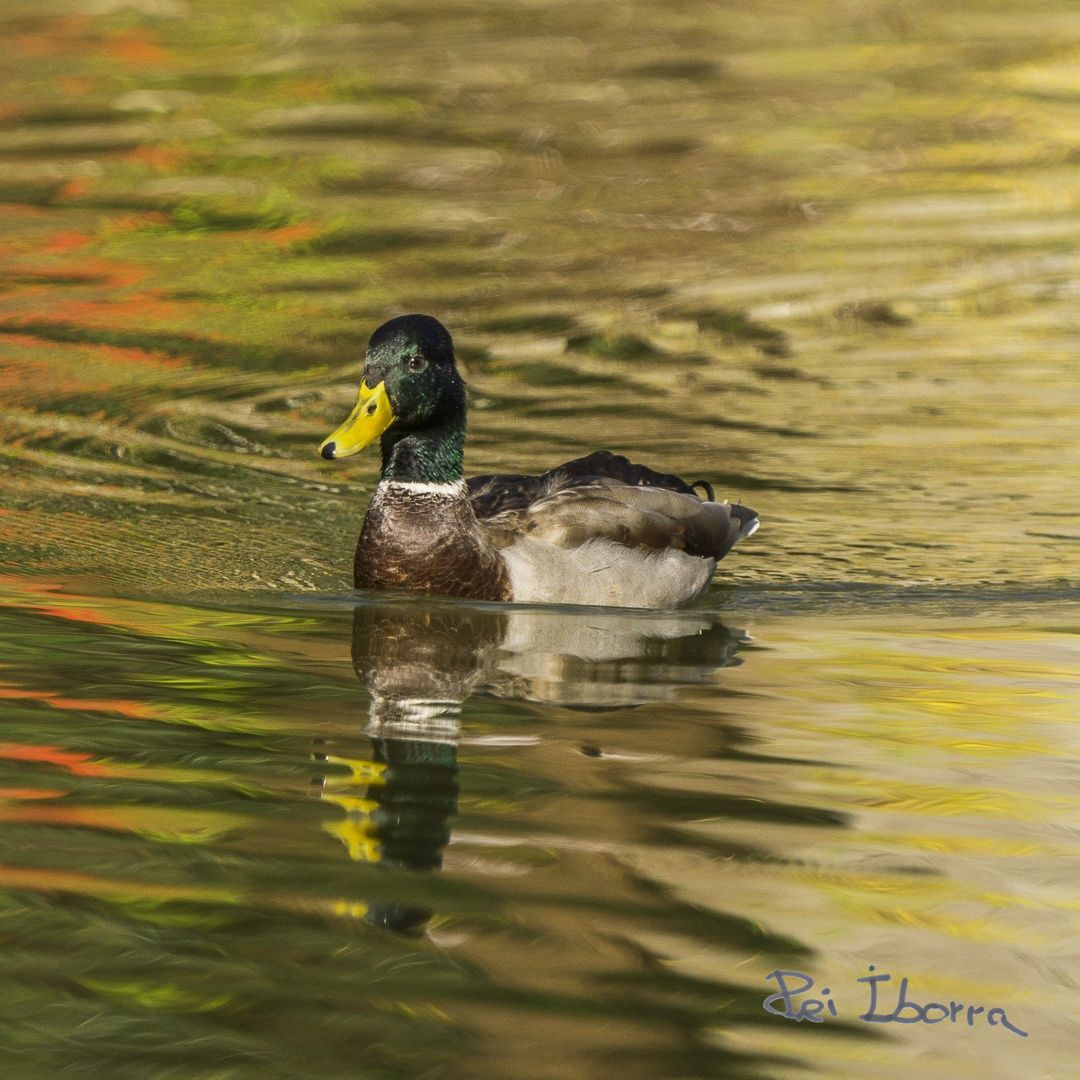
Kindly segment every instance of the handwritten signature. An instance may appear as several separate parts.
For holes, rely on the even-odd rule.
[[[892,982],[891,974],[880,973],[861,977],[855,981],[869,986],[869,997],[867,1010],[856,1018],[867,1023],[935,1024],[946,1022],[956,1025],[965,1016],[967,1027],[975,1027],[976,1017],[981,1017],[980,1022],[992,1027],[1002,1026],[1017,1036],[1027,1038],[1029,1034],[1010,1021],[1004,1008],[965,1004],[954,1000],[944,1003],[932,1001],[922,1005],[908,997],[908,977],[901,978],[895,1003],[889,1012],[883,1002],[887,992],[883,988],[879,999],[879,985]],[[804,996],[815,987],[813,978],[802,972],[777,969],[764,976],[768,980],[775,980],[778,990],[763,1001],[763,1008],[768,1012],[800,1022],[806,1020],[815,1023],[825,1022],[830,1017],[839,1017],[837,1003],[828,987],[821,989],[816,997]],[[875,972],[875,965],[869,965],[869,972]]]

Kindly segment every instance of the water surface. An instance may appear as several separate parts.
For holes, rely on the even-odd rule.
[[[196,0],[6,4],[0,84],[0,934],[0,1051],[10,1077],[863,1077],[1077,1077],[1076,582],[1077,81],[1073,6],[957,3],[857,10],[837,4],[351,4],[310,0],[234,10]],[[760,510],[764,525],[690,612],[513,609],[350,594],[352,547],[378,465],[371,454],[331,467],[314,452],[353,400],[368,333],[390,314],[431,311],[452,328],[471,390],[470,472],[538,470],[601,446],[697,479]],[[984,1023],[861,1023],[868,965],[909,978],[915,999],[1002,1007],[1027,1038]],[[838,1017],[799,1025],[762,1009],[775,968],[806,972],[838,1002]]]

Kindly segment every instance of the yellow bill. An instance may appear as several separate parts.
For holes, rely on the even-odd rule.
[[[357,403],[347,419],[320,446],[321,457],[329,460],[350,456],[363,450],[384,432],[395,419],[385,387],[385,382],[380,382],[373,390],[367,387],[366,382],[362,382]]]

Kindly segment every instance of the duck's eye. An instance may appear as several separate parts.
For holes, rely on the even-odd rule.
[[[423,370],[427,365],[427,361],[425,357],[421,355],[414,355],[407,358],[407,365],[410,371],[417,372]]]

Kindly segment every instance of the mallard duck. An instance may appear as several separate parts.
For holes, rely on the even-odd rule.
[[[344,423],[320,445],[321,457],[332,460],[355,455],[381,436],[382,471],[358,538],[353,579],[359,589],[394,588],[480,600],[668,609],[688,602],[706,590],[718,561],[759,526],[755,511],[740,505],[714,501],[708,483],[691,484],[601,450],[537,475],[491,475],[462,479],[467,407],[465,385],[457,369],[452,336],[436,318],[416,313],[389,320],[372,333],[357,403]]]

